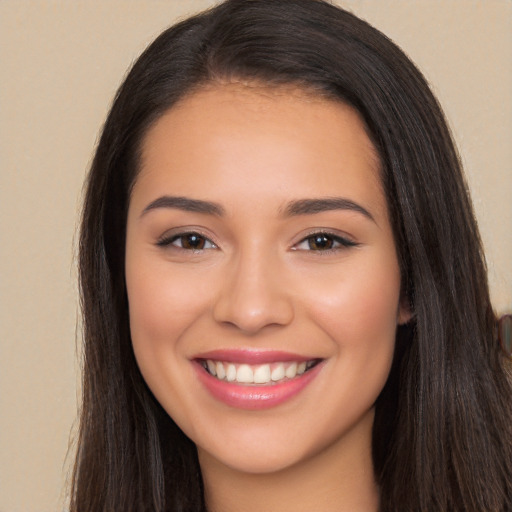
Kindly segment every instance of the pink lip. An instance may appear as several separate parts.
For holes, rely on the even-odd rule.
[[[200,354],[195,356],[194,359],[221,361],[252,365],[259,364],[294,361],[301,362],[310,360],[316,358],[302,356],[288,352],[267,350],[268,351],[254,350],[238,349],[236,350],[215,350]]]
[[[213,397],[227,405],[236,408],[250,410],[260,410],[275,407],[289,400],[301,392],[318,374],[323,366],[322,361],[302,375],[281,383],[266,385],[247,385],[220,380],[214,377],[207,372],[199,361],[195,360],[194,365],[200,381]],[[207,357],[213,359],[227,361],[227,359],[214,357],[215,358]],[[284,361],[294,360],[288,356]],[[237,359],[238,362],[243,362]]]

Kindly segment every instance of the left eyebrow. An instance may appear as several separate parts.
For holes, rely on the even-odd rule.
[[[308,199],[303,199],[292,201],[286,205],[283,211],[284,216],[286,217],[302,215],[309,215],[334,210],[347,210],[359,213],[375,223],[377,223],[369,211],[359,204],[351,200],[340,197],[326,197],[328,198]]]

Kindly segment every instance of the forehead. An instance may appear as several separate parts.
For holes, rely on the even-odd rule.
[[[371,189],[380,201],[384,201],[381,186],[379,157],[367,133],[367,129],[360,115],[351,106],[293,87],[271,88],[248,84],[226,84],[206,87],[186,97],[164,114],[149,130],[143,142],[140,173],[135,187],[153,182],[155,189],[172,182],[173,194],[195,192],[213,194],[222,192],[222,184],[227,182],[245,195],[248,185],[253,193],[277,190],[286,186],[290,194],[307,195],[307,189],[315,190],[317,195],[327,196],[342,193],[349,183],[351,190],[358,194]]]
[[[196,131],[190,132],[191,128],[211,131],[212,127],[219,132],[222,128],[220,120],[242,127],[248,114],[251,120],[266,124],[267,129],[281,130],[281,124],[291,120],[301,121],[306,118],[310,129],[307,134],[313,138],[319,133],[320,123],[344,124],[348,128],[347,133],[364,136],[358,138],[357,143],[364,143],[362,148],[374,165],[379,165],[379,156],[372,143],[366,125],[358,112],[351,106],[341,101],[333,99],[310,89],[303,89],[293,85],[267,86],[256,83],[236,83],[208,84],[188,94],[173,106],[153,124],[144,138],[142,146],[144,157],[151,147],[156,132],[162,132],[164,123],[170,128],[173,118],[176,123],[185,123],[190,135],[194,135]],[[297,127],[305,127],[300,122]],[[171,130],[165,135],[172,135]]]

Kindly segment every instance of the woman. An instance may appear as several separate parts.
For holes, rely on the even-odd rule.
[[[85,342],[83,407],[71,509],[82,512],[104,510],[380,510],[510,510],[512,506],[512,409],[506,363],[498,348],[481,244],[458,158],[440,108],[418,70],[388,38],[352,15],[319,0],[232,0],[166,30],[140,57],[120,88],[104,128],[88,181],[81,232],[80,267]]]

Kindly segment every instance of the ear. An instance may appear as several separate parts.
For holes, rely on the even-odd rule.
[[[414,313],[411,306],[408,298],[404,294],[400,300],[397,315],[397,325],[402,325],[406,324],[414,317]]]

